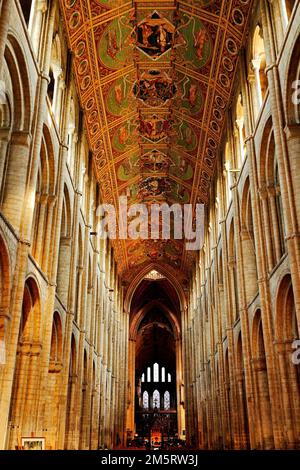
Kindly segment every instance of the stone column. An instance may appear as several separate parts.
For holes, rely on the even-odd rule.
[[[267,272],[271,272],[274,266],[274,261],[272,241],[271,235],[269,215],[268,196],[268,192],[266,186],[259,187],[259,193],[262,203],[262,208],[263,228],[264,226],[263,232],[266,245],[267,263]]]
[[[268,186],[268,196],[270,207],[272,222],[272,228],[274,243],[275,254],[276,264],[279,262],[282,256],[282,251],[280,239],[280,235],[279,231],[278,222],[276,203],[276,195],[277,191],[280,191],[280,188],[276,188],[273,186]]]
[[[237,391],[237,395],[239,416],[239,420],[240,424],[239,429],[239,437],[238,435],[239,443],[238,448],[244,450],[248,449],[249,436],[247,412],[246,398],[245,389],[245,379],[243,371],[238,371],[236,374]]]
[[[30,194],[26,195],[27,170],[28,170],[31,141],[32,137],[29,132],[21,131],[14,131],[11,136],[10,146],[8,159],[8,163],[4,185],[2,208],[2,212],[17,232],[20,232],[24,200],[27,196],[30,199],[29,203],[30,211],[33,213],[35,197],[35,187]]]
[[[2,75],[2,69],[4,65],[4,55],[6,46],[8,29],[10,24],[10,18],[13,2],[13,0],[3,0],[1,4],[0,19],[0,78]]]
[[[46,209],[48,201],[48,194],[41,194],[36,202],[36,207],[38,208],[38,212],[37,227],[33,227],[34,232],[36,229],[35,236],[36,234],[35,245],[33,248],[33,254],[35,258],[39,265],[41,265],[42,256],[44,249],[45,221],[46,223]]]
[[[283,408],[285,421],[285,435],[288,449],[292,449],[299,448],[300,444],[300,430],[299,423],[300,421],[298,417],[299,413],[299,404],[300,400],[299,393],[300,389],[298,383],[296,367],[291,360],[294,349],[292,347],[293,341],[276,341],[275,346],[278,357],[282,391]]]
[[[54,255],[52,247],[51,239],[51,235],[53,232],[53,215],[54,207],[56,203],[57,199],[57,195],[48,195],[48,210],[47,214],[45,231],[44,236],[44,249],[42,255],[42,271],[48,275],[51,273],[51,266],[49,266],[49,255]]]
[[[132,338],[129,339],[128,362],[128,381],[127,414],[127,429],[130,433],[133,439],[135,431],[135,355],[136,341]]]
[[[274,449],[273,425],[271,416],[272,416],[269,391],[268,376],[266,368],[266,358],[254,358],[252,361],[253,370],[256,377],[257,386],[258,394],[258,403],[260,414],[260,421],[262,440],[261,445],[261,449],[267,450],[270,449]]]

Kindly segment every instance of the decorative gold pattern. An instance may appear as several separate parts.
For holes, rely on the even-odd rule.
[[[70,48],[74,53],[74,66],[80,98],[85,114],[86,127],[103,200],[118,206],[119,195],[128,195],[131,203],[160,201],[186,203],[207,202],[225,117],[226,107],[231,94],[239,49],[243,43],[253,0],[224,0],[162,1],[137,0],[132,3],[120,0],[61,0]],[[167,243],[163,241],[141,241],[115,241],[114,246],[119,272],[128,279],[148,263],[168,263],[171,269],[184,277],[194,257],[185,251],[182,242],[173,240]]]

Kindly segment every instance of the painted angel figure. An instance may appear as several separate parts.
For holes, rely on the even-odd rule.
[[[119,48],[117,44],[117,35],[115,30],[109,30],[107,34],[107,54],[113,59],[115,59],[116,56],[119,51]]]
[[[194,40],[194,47],[196,50],[196,54],[199,60],[203,60],[203,56],[205,41],[207,37],[206,31],[204,29],[200,29],[195,35]]]

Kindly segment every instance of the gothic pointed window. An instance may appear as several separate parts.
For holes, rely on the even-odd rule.
[[[170,395],[169,391],[165,391],[164,396],[164,410],[169,410],[170,408]]]
[[[155,390],[153,393],[153,408],[158,408],[159,410],[160,406],[160,394],[158,390]]]
[[[171,383],[171,375],[172,374],[168,373],[168,383]]]
[[[161,381],[164,382],[165,382],[165,367],[162,367],[161,372]]]
[[[148,409],[149,407],[149,395],[147,391],[144,391],[143,394],[143,409]]]

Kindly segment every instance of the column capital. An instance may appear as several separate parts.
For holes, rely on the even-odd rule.
[[[265,371],[266,369],[266,358],[264,357],[256,357],[258,358],[253,358],[251,361],[253,369],[258,372],[261,371]]]
[[[242,227],[240,231],[240,236],[242,241],[245,241],[250,239],[251,238],[248,230],[246,227]]]
[[[264,200],[262,199],[267,199],[268,195],[268,189],[266,185],[265,184],[263,185],[262,186],[258,188],[258,192],[261,199]]]
[[[59,78],[59,89],[63,91],[66,87],[66,85],[65,80],[63,75],[61,74]]]
[[[48,194],[40,194],[39,199],[40,204],[45,205],[47,204],[49,196]]]
[[[287,140],[290,140],[296,138],[300,138],[300,124],[287,124],[284,129],[285,135],[286,133]]]
[[[40,11],[44,14],[48,9],[47,2],[47,0],[38,0],[36,4],[36,10]]]
[[[50,205],[54,205],[56,203],[57,199],[57,195],[53,194],[49,194],[51,195],[48,195],[48,201]]]
[[[235,121],[237,126],[239,130],[242,130],[244,126],[244,118],[238,118],[240,119],[236,119],[236,121]]]
[[[253,72],[249,72],[248,77],[248,81],[250,85],[253,85],[255,82],[255,74]]]
[[[53,75],[55,80],[57,80],[59,78],[63,71],[62,70],[61,66],[59,64],[53,63],[52,66]]]
[[[261,59],[259,56],[258,58],[252,59],[251,63],[252,63],[253,68],[255,71],[259,71],[260,69],[261,63]]]
[[[20,145],[25,147],[29,147],[30,146],[31,138],[32,137],[30,133],[26,131],[14,131],[11,136],[11,145]]]

